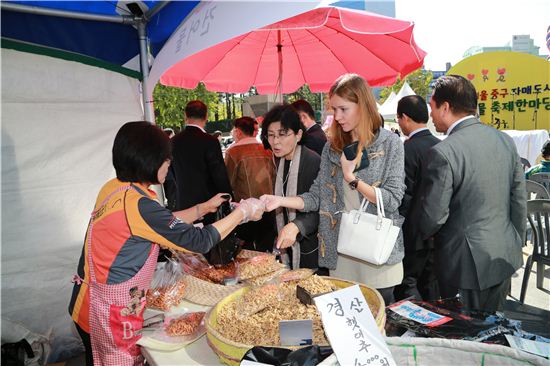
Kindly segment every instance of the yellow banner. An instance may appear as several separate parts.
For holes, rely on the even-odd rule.
[[[449,70],[447,74],[457,74],[465,77],[473,83],[477,92],[480,117],[482,122],[493,126],[498,129],[519,130],[550,129],[550,62],[542,58],[527,54],[512,52],[486,52],[466,58]]]

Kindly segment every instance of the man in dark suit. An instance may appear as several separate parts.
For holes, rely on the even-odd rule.
[[[434,237],[436,256],[436,269],[442,297],[450,297],[458,294],[467,308],[489,311],[501,310],[510,286],[511,277],[522,264],[522,245],[526,227],[526,200],[525,181],[519,155],[511,138],[502,132],[481,123],[475,116],[477,108],[477,95],[474,86],[464,77],[456,75],[446,75],[436,80],[430,102],[432,118],[437,131],[446,133],[448,137],[430,149],[421,195],[422,202],[419,217],[420,229],[425,238]]]
[[[424,166],[428,150],[440,141],[427,129],[428,113],[427,104],[423,98],[417,95],[412,95],[401,98],[398,103],[397,110],[397,120],[402,132],[409,138],[404,142],[405,160],[405,176],[406,190],[399,210],[401,215],[406,218],[402,227],[405,252],[405,256],[403,260],[404,272],[403,282],[395,288],[395,298],[399,300],[413,296],[416,300],[436,300],[440,296],[434,269],[434,257],[433,240],[423,240],[418,230],[418,217],[412,207],[418,204],[418,191],[421,186],[422,170]]]
[[[172,138],[173,158],[171,166],[176,180],[177,189],[175,210],[183,210],[208,200],[218,193],[231,193],[232,191],[218,139],[208,134],[204,129],[207,119],[207,107],[203,102],[196,100],[188,103],[185,108],[186,128]],[[209,224],[215,221],[215,214],[205,214],[203,224]]]
[[[312,107],[306,100],[302,99],[292,102],[292,105],[297,111],[300,117],[301,122],[303,123],[306,129],[303,139],[303,145],[316,152],[320,156],[327,140],[325,133],[319,124],[315,120],[315,115]]]

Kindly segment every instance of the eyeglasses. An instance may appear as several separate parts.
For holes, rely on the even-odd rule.
[[[274,134],[270,133],[267,134],[267,139],[270,141],[274,141],[276,137],[278,137],[280,141],[281,140],[293,134],[293,132],[292,131],[288,132],[283,131],[285,130],[281,130],[277,132],[279,133]]]

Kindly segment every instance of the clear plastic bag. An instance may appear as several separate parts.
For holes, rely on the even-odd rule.
[[[236,304],[237,316],[238,318],[243,319],[261,311],[280,300],[281,296],[279,286],[276,284],[271,284],[253,288],[238,299]]]
[[[241,259],[237,259],[224,265],[210,265],[203,259],[197,255],[186,253],[178,254],[178,260],[180,261],[183,271],[187,274],[205,281],[217,284],[234,284],[238,282],[239,265],[239,261],[245,261]]]
[[[180,252],[176,253],[176,257],[180,264],[183,272],[194,276],[201,271],[206,268],[211,267],[201,255],[192,253]]]
[[[163,326],[158,329],[148,337],[147,343],[144,344],[149,347],[161,350],[166,349],[173,349],[176,347],[182,347],[191,343],[203,336],[206,332],[205,319],[206,312],[191,312],[186,309],[180,311],[167,314],[165,317]]]
[[[247,280],[243,280],[243,282],[250,286],[255,287],[261,286],[269,284],[277,284],[281,282],[279,279],[284,274],[289,272],[288,267],[284,266],[284,267],[269,273],[259,276],[251,278]]]
[[[176,260],[171,259],[165,262],[158,263],[153,280],[146,296],[146,306],[149,308],[154,308],[166,311],[170,309],[171,307],[176,306],[184,299],[186,284],[184,278],[184,274],[180,265]]]
[[[242,280],[246,280],[273,272],[281,268],[281,264],[277,262],[275,256],[271,254],[265,253],[254,257],[242,263],[241,264],[239,270],[239,278]]]
[[[281,282],[300,281],[307,279],[313,275],[314,274],[314,270],[309,268],[301,268],[293,270],[284,273],[278,277]]]

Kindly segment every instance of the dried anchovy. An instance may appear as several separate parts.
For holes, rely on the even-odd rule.
[[[173,306],[177,306],[182,300],[185,294],[186,284],[183,280],[180,280],[174,284],[170,286],[155,288],[151,288],[147,291],[146,298],[146,306],[150,308],[157,308],[163,310],[168,310]]]
[[[192,313],[188,313],[176,319],[171,320],[169,324],[165,328],[166,333],[171,336],[179,336],[190,335],[196,331],[205,315],[205,312],[194,312]]]

